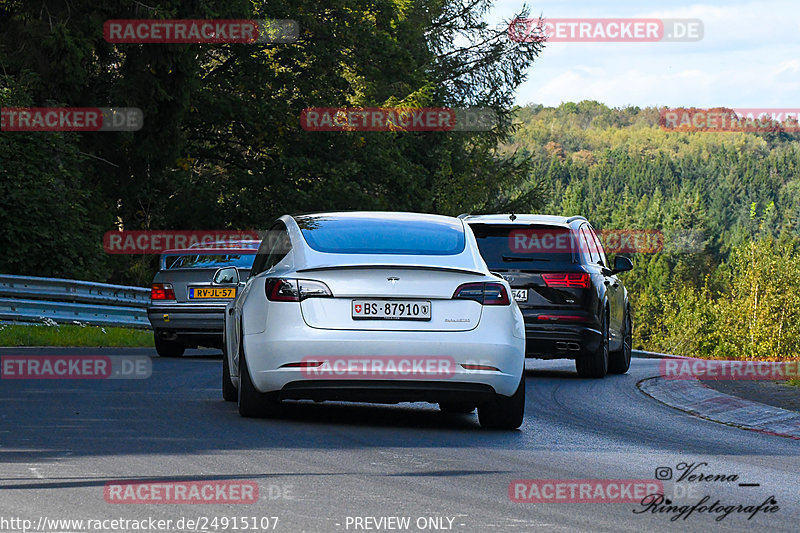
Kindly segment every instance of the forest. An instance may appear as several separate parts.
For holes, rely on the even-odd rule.
[[[533,169],[520,190],[541,190],[544,203],[537,210],[546,214],[583,215],[599,230],[658,229],[665,235],[663,252],[630,254],[636,268],[623,278],[634,305],[634,343],[637,348],[668,353],[730,359],[796,359],[800,343],[800,292],[797,281],[800,270],[800,144],[797,133],[671,132],[659,126],[659,107],[612,109],[596,101],[566,102],[556,108],[531,105],[514,110],[515,131],[500,150],[528,160]],[[673,241],[690,234],[698,241],[686,246]]]

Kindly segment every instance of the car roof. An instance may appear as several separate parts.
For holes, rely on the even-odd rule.
[[[374,217],[392,220],[425,221],[438,222],[459,220],[453,217],[442,215],[425,213],[405,212],[379,211],[345,211],[341,212],[332,212],[291,215],[295,220],[302,219],[324,218],[353,219],[374,218]]]
[[[574,216],[568,217],[562,216],[535,214],[512,214],[507,214],[471,215],[466,214],[458,217],[468,223],[494,224],[501,225],[522,225],[539,224],[568,227],[575,222],[587,222],[585,218],[581,216]]]

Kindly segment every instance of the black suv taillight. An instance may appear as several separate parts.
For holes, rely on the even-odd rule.
[[[299,302],[308,298],[317,297],[333,297],[332,293],[326,284],[320,281],[308,280],[301,280],[277,278],[269,278],[265,284],[265,292],[268,300],[273,301]]]
[[[591,276],[587,273],[545,273],[541,275],[543,280],[548,287],[588,288],[591,288]]]
[[[468,283],[460,285],[453,294],[453,299],[465,299],[477,301],[483,305],[510,305],[510,300],[503,284],[494,282],[484,282],[480,283]]]

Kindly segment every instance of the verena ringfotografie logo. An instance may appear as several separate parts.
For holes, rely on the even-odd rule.
[[[0,378],[5,379],[146,379],[152,375],[152,362],[148,356],[110,356],[92,355],[48,356],[24,355],[11,355],[0,357]]]
[[[498,121],[496,112],[490,108],[466,108],[462,109],[442,108],[306,108],[301,113],[300,119],[301,127],[307,131],[370,131],[374,132],[405,131],[488,131],[495,127]]]
[[[702,233],[689,230],[671,232],[669,239],[661,230],[649,229],[618,230],[600,230],[596,232],[605,253],[655,253],[659,252],[688,253],[701,252],[704,246]],[[548,254],[592,253],[597,251],[596,243],[589,236],[573,232],[568,228],[542,229],[514,229],[509,233],[508,242],[509,250],[515,254]]]
[[[689,108],[666,108],[660,111],[660,126],[667,131],[694,132],[779,132],[796,133],[800,132],[800,108],[713,108],[709,109]]]
[[[208,248],[230,249],[238,247],[241,240],[262,240],[256,231],[209,230],[163,231],[129,230],[122,231],[112,230],[105,233],[103,239],[103,247],[108,254],[159,254],[171,249]]]
[[[619,18],[560,18],[556,19],[524,18],[516,18],[509,24],[508,33],[510,39],[517,42],[689,42],[698,41],[703,38],[704,28],[703,22],[699,19]]]
[[[284,364],[284,368],[300,368],[303,377],[314,379],[341,379],[345,378],[356,379],[431,379],[435,380],[452,378],[455,374],[456,368],[456,363],[453,357],[445,356],[395,356],[381,357],[359,356],[333,356],[329,357],[307,357],[302,359],[300,363]]]
[[[757,361],[736,361],[692,359],[662,359],[659,365],[660,375],[667,379],[694,379],[717,380],[788,380],[800,377],[800,361],[783,361],[779,362]]]
[[[0,108],[0,130],[5,131],[77,131],[81,132],[104,131],[139,131],[143,125],[143,114],[139,108],[128,107],[108,108],[93,107],[89,108],[65,107],[60,108],[52,107],[28,108],[18,107]]]
[[[530,479],[528,480],[514,480],[509,484],[508,493],[510,500],[517,503],[638,503],[650,496],[663,494],[664,489],[661,481],[650,479],[622,479],[618,480],[606,479],[565,480],[561,479]]]
[[[107,503],[114,504],[251,504],[259,501],[259,488],[257,483],[252,481],[228,480],[202,480],[200,481],[117,481],[107,482],[104,486],[104,498]]]
[[[295,43],[299,36],[299,24],[293,20],[196,20],[192,19],[164,20],[127,19],[123,20],[107,20],[103,26],[105,40],[110,43],[248,43]]]

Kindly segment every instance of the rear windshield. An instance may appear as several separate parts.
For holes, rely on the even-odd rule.
[[[439,255],[455,255],[464,251],[465,245],[464,230],[459,220],[437,219],[420,220],[414,216],[393,215],[391,219],[369,216],[340,218],[328,217],[295,217],[308,245],[316,251],[330,253],[355,254]]]
[[[480,252],[490,269],[532,269],[537,263],[554,262],[573,262],[574,253],[577,248],[574,235],[568,227],[536,225],[527,226],[513,225],[506,226],[475,223],[470,225],[476,237]]]
[[[165,256],[164,261],[165,269],[194,268],[220,268],[224,267],[251,268],[256,256],[254,253],[250,254],[212,254],[206,253],[198,254],[191,254],[169,255]]]

